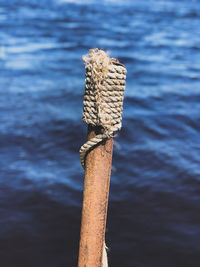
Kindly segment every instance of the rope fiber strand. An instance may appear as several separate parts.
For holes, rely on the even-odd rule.
[[[101,127],[101,132],[81,146],[80,151],[80,159],[82,167],[85,169],[85,160],[87,153],[100,143],[109,138],[114,137],[114,132],[120,130],[121,126],[124,92],[125,89],[126,69],[118,60],[111,58],[102,50],[97,49],[91,49],[89,54],[82,57],[85,63],[86,72],[84,101],[83,116],[83,121],[89,125]],[[108,266],[106,246],[104,241],[102,267],[106,267]]]

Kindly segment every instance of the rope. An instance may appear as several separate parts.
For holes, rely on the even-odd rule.
[[[97,135],[92,139],[88,141],[81,147],[80,152],[80,160],[83,167],[84,168],[86,154],[90,150],[105,139],[113,137],[114,132],[120,129],[122,125],[121,122],[122,118],[123,100],[123,96],[125,88],[126,71],[125,67],[116,60],[117,59],[109,58],[103,50],[93,49],[90,50],[90,54],[83,57],[86,65],[85,93],[84,96],[83,121],[88,124],[95,126],[101,126],[103,130],[102,134]]]
[[[84,99],[83,118],[82,118],[84,122],[93,126],[101,126],[102,130],[102,133],[97,135],[93,138],[80,147],[80,159],[82,167],[85,169],[85,159],[88,152],[97,145],[105,140],[114,136],[114,132],[120,129],[122,125],[121,122],[122,118],[123,102],[125,86],[126,72],[127,72],[124,66],[115,59],[113,58],[109,58],[106,53],[102,50],[96,49],[91,49],[89,54],[83,57],[85,64],[86,69],[85,90]],[[104,241],[103,256],[103,263],[102,267],[108,267],[107,259],[106,246]]]

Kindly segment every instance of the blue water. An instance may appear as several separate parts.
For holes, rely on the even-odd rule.
[[[81,120],[85,70],[81,57],[94,47],[103,48],[124,63],[128,71],[123,114],[123,127],[115,141],[106,237],[107,241],[110,267],[147,267],[200,266],[200,94],[200,1],[178,0],[91,1],[33,0],[0,0],[0,7],[0,227],[0,261],[2,267],[64,267],[77,265],[83,182],[84,174],[79,161],[79,148],[86,140],[87,128]]]

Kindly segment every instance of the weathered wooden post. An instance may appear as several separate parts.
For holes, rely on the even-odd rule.
[[[83,58],[86,65],[86,80],[84,100],[83,120],[88,124],[88,141],[81,147],[80,152],[81,162],[85,172],[81,228],[78,267],[98,267],[107,266],[107,260],[104,239],[105,241],[105,234],[108,202],[113,146],[113,133],[121,128],[121,117],[123,105],[123,95],[125,87],[126,68],[115,59],[109,58],[103,50],[92,49],[89,54]]]

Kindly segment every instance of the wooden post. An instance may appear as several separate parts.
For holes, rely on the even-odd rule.
[[[85,166],[85,170],[84,191],[83,198],[82,217],[81,226],[80,243],[79,252],[78,267],[102,267],[102,259],[106,225],[109,191],[112,160],[113,144],[113,137],[104,141],[89,152],[86,158]],[[88,126],[88,140],[89,140],[99,134],[101,130],[100,127],[96,127]]]
[[[91,49],[89,54],[83,57],[86,67],[86,72],[83,117],[83,121],[89,125],[88,130],[88,140],[92,142],[87,142],[80,148],[80,157],[82,166],[85,168],[85,175],[83,201],[81,229],[79,253],[78,267],[102,267],[102,259],[104,262],[104,266],[107,266],[106,257],[105,244],[104,244],[108,202],[113,146],[113,133],[121,128],[121,120],[123,104],[123,97],[125,88],[126,70],[124,66],[118,60],[108,57],[106,53],[102,50],[96,49]],[[86,156],[87,150],[89,152]]]

